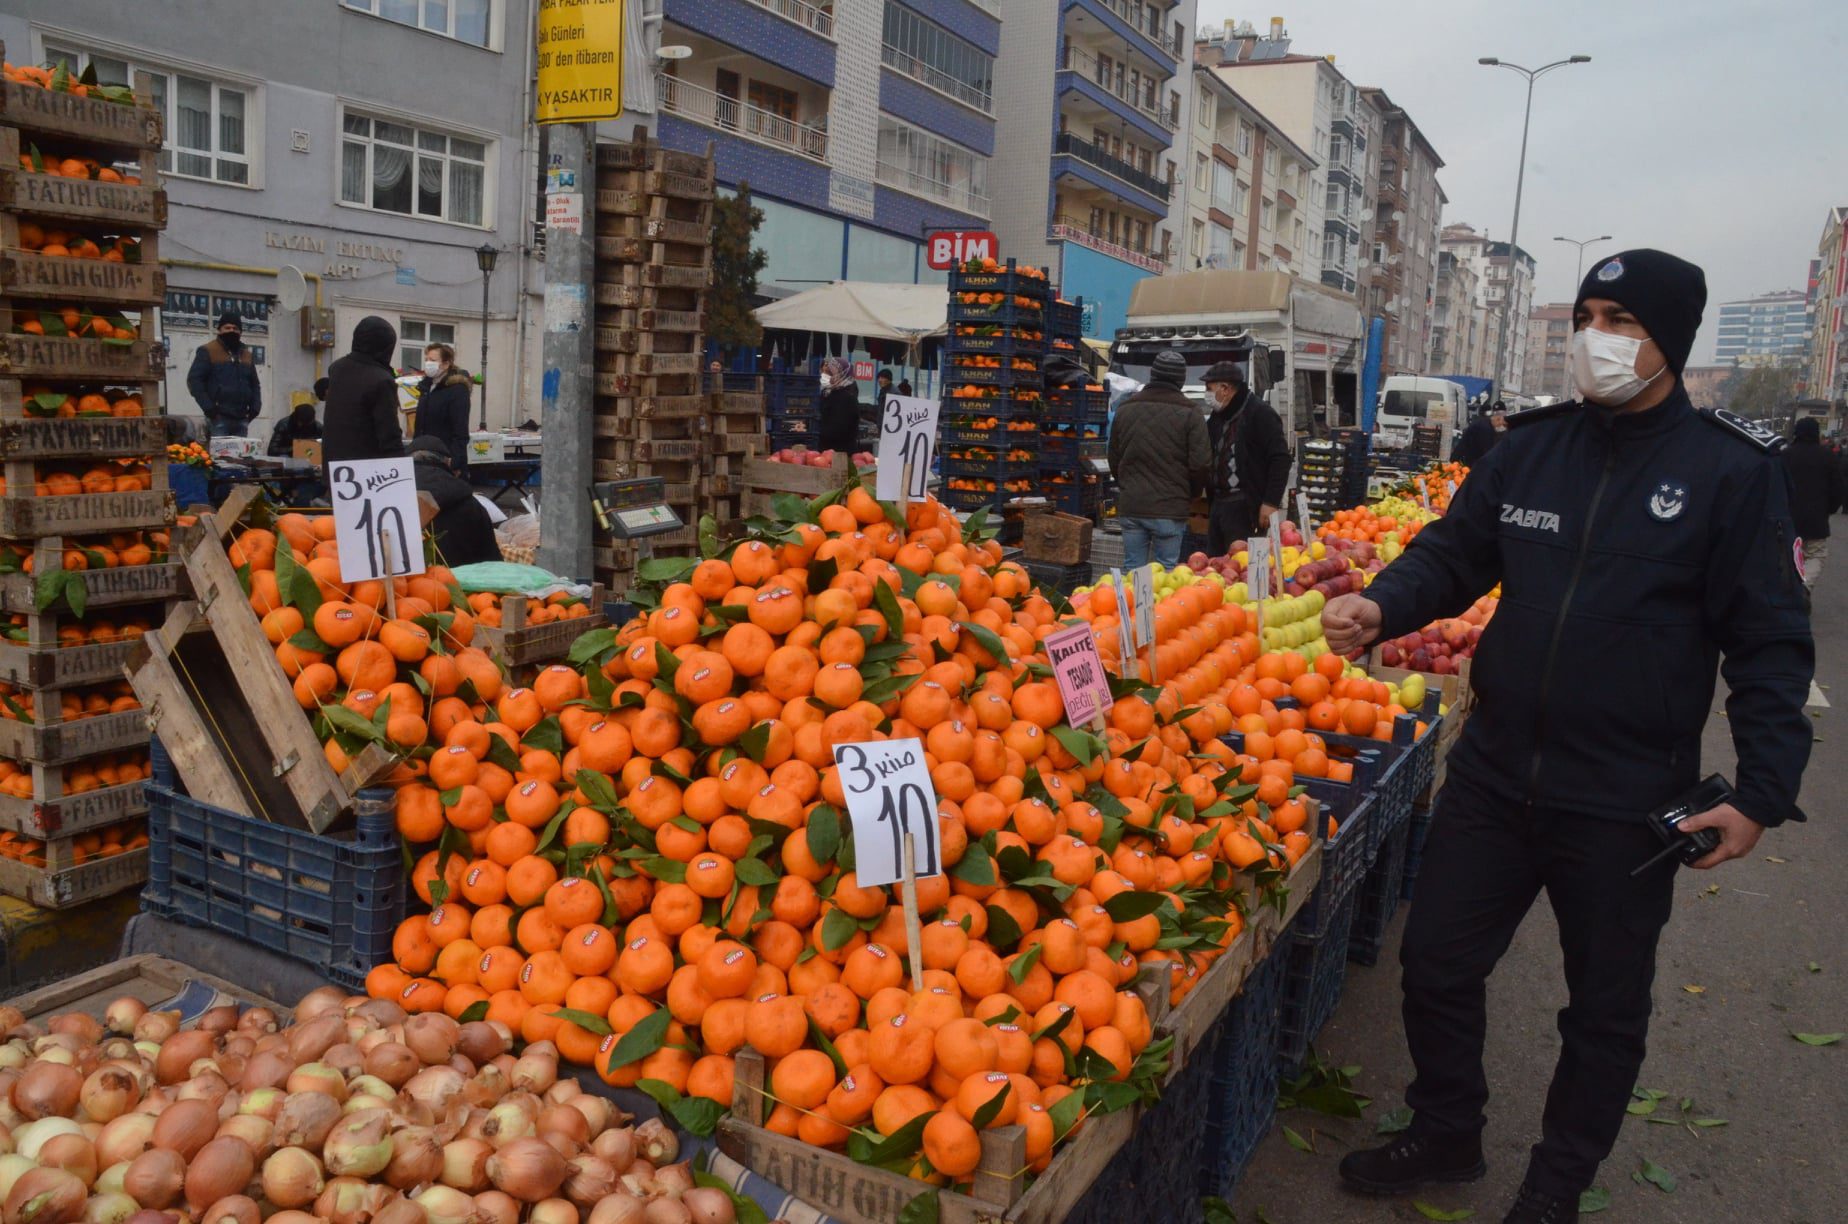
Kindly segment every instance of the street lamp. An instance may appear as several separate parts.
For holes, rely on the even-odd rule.
[[[487,382],[486,375],[488,351],[489,297],[490,280],[498,259],[498,250],[491,244],[485,243],[475,250],[478,267],[482,274],[482,303],[480,368],[481,398],[479,430],[485,433],[488,429],[487,414]]]
[[[1612,236],[1604,235],[1589,239],[1581,240],[1560,236],[1555,236],[1554,241],[1575,245],[1578,251],[1577,267],[1573,283],[1575,295],[1583,279],[1583,265],[1585,248],[1589,245],[1610,240]],[[1573,389],[1569,363],[1565,383],[1565,398],[1571,399]]]
[[[1591,56],[1573,55],[1566,59],[1550,63],[1533,70],[1495,57],[1483,57],[1478,60],[1479,65],[1503,68],[1520,74],[1527,79],[1527,93],[1520,156],[1517,172],[1517,186],[1508,246],[1508,277],[1504,291],[1499,323],[1496,372],[1498,389],[1505,395],[1504,367],[1508,354],[1509,318],[1514,294],[1516,253],[1518,249],[1518,231],[1534,82],[1545,74],[1561,67],[1590,62]]]

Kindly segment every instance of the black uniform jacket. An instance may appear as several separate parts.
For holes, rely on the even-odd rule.
[[[1795,803],[1813,732],[1804,710],[1815,660],[1806,598],[1796,570],[1786,481],[1774,454],[1778,440],[1726,414],[1695,411],[1679,386],[1663,404],[1638,414],[1616,415],[1596,406],[1568,402],[1513,416],[1503,441],[1471,471],[1445,517],[1427,526],[1365,592],[1382,609],[1384,636],[1410,633],[1437,616],[1456,615],[1500,581],[1501,601],[1476,650],[1471,670],[1477,703],[1453,752],[1451,768],[1507,800],[1619,818],[1639,818],[1698,782],[1700,737],[1714,698],[1717,661],[1731,691],[1726,708],[1738,756],[1737,807],[1765,826],[1803,818]]]

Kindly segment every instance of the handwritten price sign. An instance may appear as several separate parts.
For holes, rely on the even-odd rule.
[[[942,875],[937,803],[921,740],[911,739],[837,745],[834,749],[835,764],[839,767],[854,834],[857,879],[867,886],[894,883],[907,878],[905,846],[908,837],[912,839],[913,878]]]
[[[413,464],[409,458],[337,461],[330,465],[329,478],[342,581],[348,583],[424,573],[425,568]]]
[[[1048,653],[1069,723],[1075,727],[1087,723],[1109,711],[1114,706],[1107,679],[1092,631],[1088,625],[1078,625],[1050,635],[1045,639]]]
[[[885,501],[922,501],[926,494],[931,465],[934,458],[940,405],[938,400],[890,395],[881,403],[881,423],[877,454],[876,497]]]

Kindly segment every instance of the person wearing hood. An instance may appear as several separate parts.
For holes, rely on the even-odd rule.
[[[340,460],[359,460],[398,457],[404,454],[404,440],[398,417],[399,396],[392,360],[396,353],[397,335],[391,323],[377,316],[365,316],[355,327],[350,353],[333,362],[329,370],[323,446],[324,465]]]
[[[503,559],[489,515],[467,482],[453,470],[454,460],[442,438],[421,434],[414,437],[410,445],[417,491],[428,494],[437,502],[437,513],[429,524],[438,552],[449,567]]]
[[[1149,383],[1123,401],[1116,414],[1107,445],[1109,466],[1118,486],[1118,515],[1122,528],[1126,570],[1139,568],[1153,559],[1168,567],[1178,566],[1192,495],[1206,484],[1211,457],[1206,422],[1198,404],[1182,392],[1187,369],[1185,359],[1175,350],[1164,350],[1153,359]]]
[[[261,390],[253,352],[241,340],[241,318],[236,311],[226,311],[218,318],[215,338],[198,348],[187,378],[188,390],[206,419],[210,436],[247,436],[249,422],[261,414],[262,404]]]
[[[1212,410],[1206,422],[1212,449],[1212,469],[1206,484],[1210,500],[1208,549],[1215,557],[1237,549],[1238,543],[1266,530],[1281,506],[1293,458],[1280,417],[1248,384],[1245,365],[1222,360],[1209,368],[1203,378]]]
[[[1350,1188],[1376,1195],[1408,1193],[1423,1183],[1470,1181],[1483,1177],[1485,981],[1543,889],[1557,922],[1569,1002],[1557,1019],[1562,1047],[1523,1180],[1505,1222],[1569,1224],[1619,1134],[1644,1057],[1659,934],[1669,918],[1681,865],[1674,856],[1650,864],[1663,845],[1648,817],[1691,792],[1701,778],[1702,735],[1721,674],[1737,767],[1732,797],[1680,821],[1681,831],[1714,830],[1719,844],[1691,865],[1701,871],[1750,854],[1766,829],[1805,819],[1797,799],[1814,732],[1805,711],[1815,658],[1785,476],[1776,456],[1784,440],[1728,413],[1694,409],[1681,380],[1707,297],[1702,270],[1667,253],[1642,248],[1599,260],[1583,280],[1574,307],[1570,365],[1581,399],[1513,414],[1505,438],[1473,468],[1448,509],[1362,592],[1330,599],[1321,616],[1329,648],[1341,655],[1461,612],[1500,583],[1502,598],[1474,653],[1475,707],[1449,757],[1447,783],[1438,794],[1401,948],[1404,1028],[1416,1076],[1404,1095],[1414,1121],[1386,1144],[1346,1155],[1339,1170]]]
[[[1781,456],[1791,487],[1794,526],[1802,551],[1802,576],[1806,587],[1813,587],[1819,576],[1828,548],[1831,515],[1843,507],[1845,499],[1843,470],[1838,458],[1821,444],[1820,423],[1814,418],[1803,418],[1794,424],[1790,445]]]
[[[824,360],[821,373],[821,393],[816,449],[853,453],[856,448],[862,405],[852,375],[851,364],[844,358],[830,357]]]
[[[1465,428],[1454,455],[1455,461],[1467,468],[1472,468],[1481,462],[1502,439],[1507,429],[1507,415],[1503,401],[1496,400]]]
[[[431,343],[424,351],[423,379],[417,385],[418,400],[411,428],[413,436],[431,436],[443,440],[459,473],[465,471],[470,433],[470,396],[472,381],[469,372],[456,366],[454,349],[447,343]]]

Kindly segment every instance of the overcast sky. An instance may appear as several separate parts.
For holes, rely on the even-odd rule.
[[[1533,67],[1579,53],[1593,62],[1552,71],[1536,85],[1519,242],[1538,262],[1538,302],[1572,300],[1576,250],[1552,237],[1612,235],[1615,241],[1587,248],[1587,259],[1635,245],[1664,248],[1705,268],[1710,301],[1694,360],[1711,359],[1716,302],[1804,286],[1829,207],[1848,204],[1848,3],[1843,0],[1767,0],[1721,4],[1714,0],[1395,0],[1309,0],[1260,10],[1232,0],[1199,0],[1202,25],[1236,17],[1263,29],[1273,15],[1283,16],[1295,52],[1336,56],[1336,65],[1354,84],[1380,86],[1409,113],[1446,163],[1438,178],[1449,198],[1444,222],[1466,222],[1506,239],[1513,204],[1525,82],[1512,72],[1475,63],[1487,55]]]

